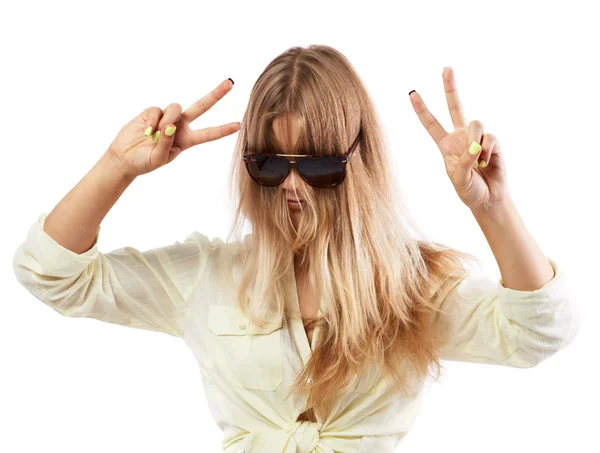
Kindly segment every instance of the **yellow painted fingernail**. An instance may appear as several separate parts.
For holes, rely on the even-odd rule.
[[[160,134],[160,130],[154,133],[152,137],[152,141],[156,142],[157,141],[158,141]]]
[[[148,136],[150,136],[152,132],[152,126],[148,126],[145,131],[145,135]]]
[[[486,166],[486,162],[483,160],[481,161],[480,161],[479,165],[480,167],[484,167]]]
[[[480,144],[474,141],[473,141],[470,146],[469,149],[470,154],[472,155],[476,155],[480,152],[482,148]]]
[[[478,165],[477,161],[475,161],[472,167],[472,168],[476,168]]]
[[[171,136],[175,133],[176,127],[174,126],[168,126],[165,130],[165,135],[167,136]]]

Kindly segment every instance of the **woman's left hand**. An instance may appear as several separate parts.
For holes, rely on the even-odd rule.
[[[505,163],[500,148],[497,138],[491,134],[484,134],[483,124],[476,120],[472,121],[467,125],[457,91],[453,70],[449,68],[445,68],[442,75],[447,102],[454,127],[454,132],[448,133],[428,110],[419,94],[415,92],[410,94],[410,99],[419,119],[437,145],[443,157],[447,173],[460,199],[473,211],[486,211],[500,204],[508,197],[508,193]],[[470,150],[477,153],[471,155]]]

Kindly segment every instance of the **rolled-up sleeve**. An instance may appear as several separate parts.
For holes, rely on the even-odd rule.
[[[196,232],[189,234],[184,241],[142,252],[132,247],[123,247],[105,254],[98,250],[99,227],[91,248],[84,253],[78,254],[60,245],[42,229],[48,213],[42,213],[32,225],[24,242],[19,245],[13,257],[13,268],[17,279],[27,291],[59,313],[65,316],[79,318],[85,317],[130,327],[162,332],[179,337],[183,336],[182,320],[187,310],[187,300],[205,263],[211,247],[219,238],[211,242],[206,236]]]
[[[468,270],[467,276],[452,288],[439,306],[445,314],[437,314],[437,325],[444,333],[445,340],[440,351],[440,358],[448,360],[494,364],[523,368],[533,367],[573,342],[579,327],[579,313],[568,281],[561,266],[552,259],[547,257],[554,270],[554,277],[540,288],[532,291],[516,290],[504,287],[502,279],[493,280],[478,270]]]

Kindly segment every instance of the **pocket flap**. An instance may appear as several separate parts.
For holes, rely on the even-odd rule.
[[[215,304],[210,304],[208,312],[208,325],[210,330],[217,335],[241,335],[264,334],[268,334],[280,328],[282,324],[281,319],[276,322],[271,322],[260,328],[249,321],[239,309],[230,306]]]

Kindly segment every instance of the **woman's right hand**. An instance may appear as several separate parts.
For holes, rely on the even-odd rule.
[[[226,79],[213,90],[183,112],[181,106],[176,103],[170,104],[164,111],[157,107],[150,107],[146,109],[122,128],[117,136],[111,144],[107,152],[111,160],[125,176],[134,178],[138,176],[152,171],[171,162],[183,151],[196,145],[219,139],[237,132],[240,128],[240,122],[229,123],[219,126],[195,130],[190,130],[190,123],[207,111],[226,94],[232,89],[233,83],[230,79]],[[175,132],[170,137],[164,131],[170,126],[175,126]],[[152,128],[148,136],[146,132],[148,127]]]

